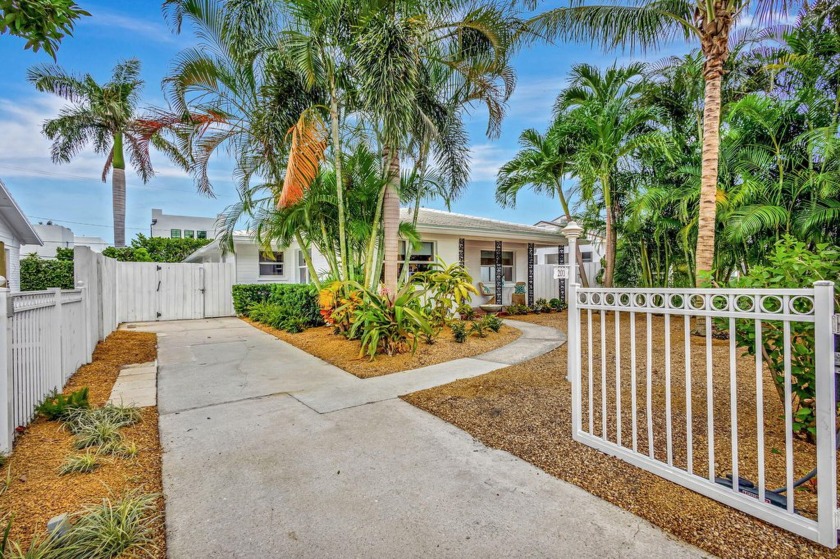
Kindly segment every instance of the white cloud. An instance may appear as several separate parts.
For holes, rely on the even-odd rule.
[[[55,116],[66,103],[61,99],[50,95],[34,94],[25,102],[0,97],[0,147],[0,177],[42,177],[46,183],[66,180],[99,182],[105,157],[94,152],[91,146],[76,155],[70,163],[58,165],[52,162],[50,154],[51,143],[41,132],[44,121]],[[128,181],[129,188],[152,190],[165,188],[159,180],[186,182],[190,180],[185,172],[171,163],[166,156],[158,152],[152,154],[156,177],[147,186],[136,180]],[[229,166],[224,160],[219,160],[220,170],[210,177],[215,182],[231,181]],[[188,183],[183,189],[188,192],[190,188]]]
[[[496,144],[479,144],[470,146],[470,156],[471,178],[471,182],[488,181],[495,182],[498,169],[505,163],[510,160],[515,153]]]
[[[174,43],[178,42],[178,36],[174,34],[164,23],[123,16],[116,13],[101,10],[97,10],[95,14],[91,17],[83,20],[83,24],[93,25],[128,32],[134,35],[162,43]]]

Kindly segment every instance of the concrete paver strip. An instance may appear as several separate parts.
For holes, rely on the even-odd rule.
[[[677,558],[704,557],[702,552],[672,538],[646,522],[540,470],[505,452],[489,449],[455,427],[388,395],[423,383],[411,375],[361,380],[272,337],[237,320],[200,321],[194,330],[185,322],[137,326],[167,334],[160,338],[159,404],[169,557],[174,559],[198,557],[573,557],[611,558],[665,556]],[[347,405],[352,399],[328,401],[340,391],[358,394],[375,403]],[[497,368],[506,364],[477,357],[462,365]],[[449,382],[440,371],[426,372],[442,382]]]
[[[110,395],[108,403],[116,405],[130,405],[138,407],[150,407],[156,405],[157,395],[157,362],[144,363],[127,365],[121,369]]]

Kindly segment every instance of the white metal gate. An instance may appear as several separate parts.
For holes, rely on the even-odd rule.
[[[234,280],[234,271],[232,263],[204,263],[200,264],[184,263],[154,263],[118,262],[117,267],[117,306],[118,322],[196,319],[234,315],[232,300],[232,287]]]
[[[817,282],[813,288],[768,290],[702,289],[619,289],[570,287],[568,372],[572,387],[572,414],[574,439],[761,519],[832,548],[837,546],[836,403],[832,324],[834,289],[832,282]],[[794,426],[803,402],[814,412],[816,445],[794,437]],[[793,391],[793,378],[813,374],[816,392],[815,402],[803,401]],[[816,466],[818,483],[809,483],[796,490],[796,481]],[[698,316],[706,336],[691,336]],[[727,335],[717,339],[712,336],[719,331]]]

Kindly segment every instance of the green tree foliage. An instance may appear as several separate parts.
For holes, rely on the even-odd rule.
[[[74,289],[74,265],[72,260],[51,260],[43,259],[33,254],[20,259],[20,273],[21,291],[38,291],[53,288]]]
[[[812,252],[806,244],[788,235],[776,243],[765,264],[751,269],[749,273],[737,281],[738,287],[753,288],[798,288],[823,280],[835,281],[835,309],[840,311],[840,248],[826,243],[817,244]],[[816,435],[814,403],[816,396],[814,323],[791,322],[789,327],[791,348],[790,359],[792,391],[793,429],[810,440]],[[761,340],[756,344],[756,329],[754,320],[737,320],[736,325],[737,343],[753,356],[757,349],[761,351],[763,360],[768,365],[780,399],[784,402],[785,366],[784,357],[784,324],[780,321],[762,320]],[[803,300],[797,300],[792,302],[798,312],[810,312],[812,304]],[[769,310],[778,311],[782,302],[770,299],[761,303]]]
[[[0,35],[8,34],[26,39],[25,49],[32,49],[34,53],[42,49],[54,59],[62,39],[66,36],[71,36],[77,20],[84,16],[90,16],[90,13],[82,9],[72,0],[0,0]]]
[[[161,262],[174,263],[181,262],[188,256],[200,248],[213,241],[209,239],[148,237],[139,233],[131,242],[131,246],[122,248],[108,247],[102,252],[106,256],[121,261],[144,262]]]
[[[795,24],[780,34],[752,31],[734,35],[721,84],[720,170],[717,185],[713,280],[718,286],[749,273],[753,267],[766,264],[781,238],[789,234],[814,251],[817,245],[840,237],[840,40],[828,3],[817,3],[803,11]],[[605,232],[608,217],[613,219],[616,233],[615,252],[614,280],[617,285],[693,287],[697,273],[697,245],[704,130],[704,57],[698,50],[681,57],[673,57],[639,68],[633,84],[633,95],[628,97],[609,76],[611,70],[574,71],[569,87],[560,92],[555,120],[543,138],[541,158],[547,164],[561,159],[572,192],[576,216],[590,231]],[[546,168],[519,161],[535,150],[527,148],[501,170],[497,194],[504,200],[519,187],[511,179],[529,180],[535,190],[556,196],[556,190],[545,187]],[[648,116],[620,135],[612,134],[636,111],[645,110]],[[611,184],[608,204],[602,183]]]

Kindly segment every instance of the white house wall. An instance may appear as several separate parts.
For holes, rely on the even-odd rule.
[[[19,291],[20,287],[20,267],[19,263],[20,255],[20,244],[8,223],[0,217],[0,240],[5,244],[6,254],[0,255],[7,260],[8,287],[13,291]]]

